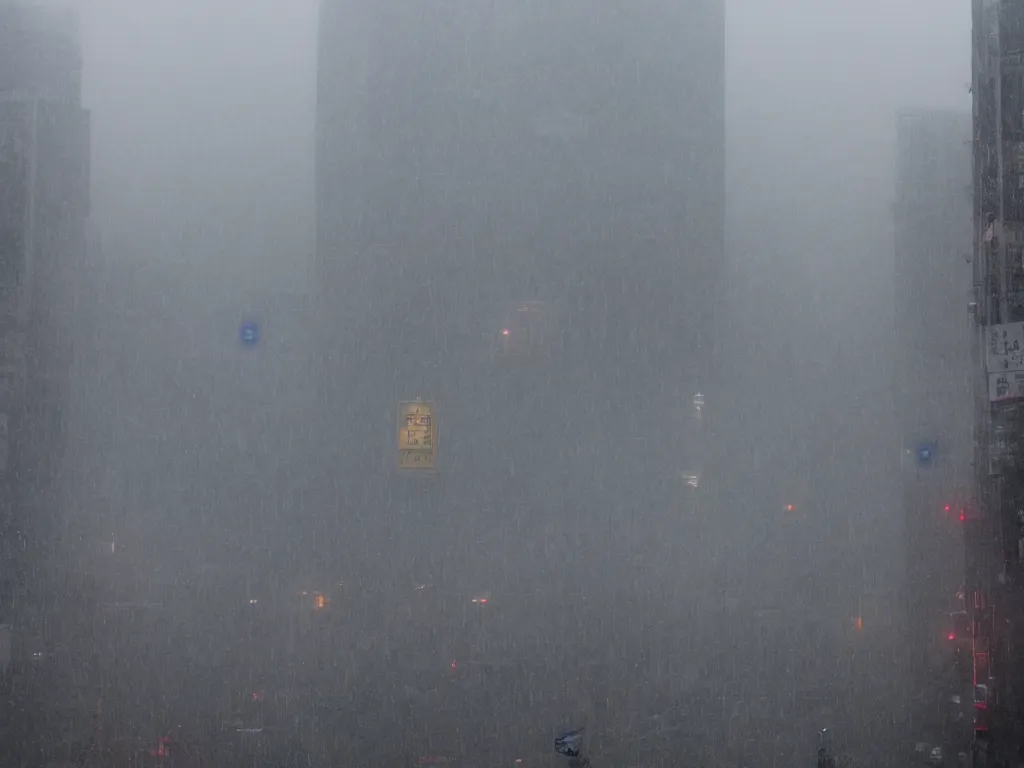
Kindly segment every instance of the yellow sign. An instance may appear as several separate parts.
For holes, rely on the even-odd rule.
[[[434,404],[429,402],[416,401],[399,403],[398,434],[398,467],[402,470],[436,470],[437,426]]]

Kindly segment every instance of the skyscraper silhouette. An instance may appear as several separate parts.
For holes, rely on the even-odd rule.
[[[324,0],[321,10],[317,120],[318,295],[317,318],[323,387],[324,466],[336,488],[344,539],[375,552],[382,541],[403,550],[394,522],[401,509],[444,510],[445,525],[455,526],[468,559],[494,558],[494,537],[526,535],[540,553],[541,541],[571,535],[551,527],[556,518],[586,537],[575,521],[621,519],[631,507],[657,511],[687,494],[685,477],[702,462],[692,398],[707,386],[720,297],[724,231],[724,14],[721,0],[656,0],[625,4],[611,0],[572,0],[505,3]],[[417,397],[437,401],[441,441],[439,475],[429,492],[410,501],[410,486],[395,475],[394,423],[397,401]],[[421,526],[407,517],[400,530],[418,530],[407,546],[423,547],[420,533],[437,531],[437,517]]]

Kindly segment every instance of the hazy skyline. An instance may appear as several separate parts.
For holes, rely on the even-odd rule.
[[[943,0],[928,5],[928,24],[916,23],[925,10],[918,2],[873,0],[831,8],[810,0],[734,0],[727,5],[727,121],[729,312],[721,327],[722,350],[743,377],[745,395],[731,405],[755,423],[764,448],[751,448],[755,485],[762,486],[759,460],[805,476],[823,453],[876,457],[847,469],[851,488],[890,469],[874,447],[891,440],[884,430],[865,427],[866,446],[848,438],[854,423],[883,425],[892,310],[892,173],[896,112],[908,106],[968,107],[970,17],[960,0]],[[175,273],[185,286],[162,316],[173,341],[213,360],[220,345],[235,339],[234,313],[258,310],[281,283],[305,284],[313,253],[313,159],[317,1],[301,0],[282,13],[276,0],[161,0],[141,5],[122,0],[95,0],[84,9],[86,103],[93,111],[95,224],[105,234],[109,260],[159,266],[158,274]],[[793,455],[780,455],[770,447],[775,439],[801,440]],[[134,405],[149,417],[151,393],[139,390]],[[149,346],[136,328],[124,328],[126,343]],[[138,431],[133,439],[144,442],[155,427]],[[129,442],[114,449],[134,455]],[[226,373],[211,367],[211,381]]]
[[[507,252],[502,289],[523,276],[521,257],[583,242],[565,274],[592,272],[596,251],[615,268],[592,282],[621,304],[574,302],[548,267],[523,282],[550,285],[557,332],[607,323],[622,331],[621,349],[641,348],[650,308],[676,321],[684,292],[627,291],[634,276],[652,277],[622,246],[631,218],[605,216],[595,203],[623,177],[633,185],[607,207],[633,215],[663,209],[653,240],[676,226],[681,195],[656,177],[703,150],[674,116],[643,163],[610,163],[571,204],[595,207],[573,220],[557,212],[548,231],[505,214],[536,190],[484,173],[477,189],[502,192],[492,217],[471,206],[428,214],[393,251],[445,282],[444,300],[372,305],[389,298],[392,275],[425,287],[397,265],[378,280],[351,279],[348,295],[367,299],[339,302],[329,279],[323,304],[312,303],[318,0],[83,0],[84,102],[92,114],[93,225],[103,235],[105,257],[95,270],[100,289],[79,313],[69,416],[77,507],[66,537],[70,551],[89,540],[103,580],[96,592],[107,601],[183,593],[179,624],[125,634],[124,658],[139,662],[121,684],[125,711],[158,694],[165,722],[174,709],[217,712],[227,694],[253,690],[254,673],[278,672],[290,715],[322,712],[328,688],[355,696],[321,740],[366,727],[355,717],[375,708],[390,729],[412,688],[438,687],[457,668],[452,659],[493,662],[493,653],[536,662],[539,673],[510,672],[509,682],[446,688],[462,710],[416,705],[454,732],[466,723],[490,727],[482,700],[550,752],[547,728],[605,707],[625,746],[656,712],[669,711],[704,731],[731,732],[728,701],[764,702],[786,729],[783,762],[809,756],[833,724],[868,755],[917,736],[899,718],[916,681],[900,656],[917,652],[904,641],[904,518],[899,493],[900,435],[893,407],[893,285],[896,114],[907,107],[970,109],[970,9],[962,0],[732,0],[727,2],[725,290],[686,267],[712,251],[666,246],[662,262],[681,267],[679,283],[713,306],[705,336],[720,350],[708,388],[685,355],[684,333],[666,333],[658,353],[622,367],[635,377],[605,375],[592,363],[616,350],[612,334],[561,346],[571,354],[505,356],[489,339],[505,327],[464,308],[478,284],[464,287],[435,266],[451,255],[452,274],[497,250],[441,239],[427,262],[423,233],[437,223],[462,235],[463,210],[501,235],[538,237]],[[290,601],[295,591],[343,585],[367,610],[339,622],[316,661],[291,640],[286,654],[273,633],[237,655],[217,635],[248,627],[259,584],[275,582]],[[397,397],[438,399],[441,482],[425,487],[391,481]],[[636,72],[615,33],[616,0],[602,0],[611,13],[596,35],[613,51],[582,72],[581,84],[607,66],[657,115],[672,77],[659,81],[620,76]],[[482,84],[504,80],[529,94],[549,71],[587,58],[575,20],[558,36],[556,52]],[[510,166],[536,150],[477,127],[471,178],[493,153]],[[380,113],[395,127],[398,115],[427,112],[413,76],[394,88]],[[673,418],[712,426],[713,458],[688,457]],[[420,613],[421,634],[407,632],[399,611],[429,586],[453,611]],[[439,317],[455,329],[439,334],[422,367],[401,347]],[[581,147],[583,171],[628,157],[614,143]],[[432,168],[437,179],[471,161],[465,143]],[[401,182],[373,201],[373,211],[403,211]],[[393,14],[394,40],[415,39],[416,17]],[[581,689],[560,701],[543,691],[561,675]],[[361,493],[363,467],[379,468],[381,493]],[[435,111],[434,128],[447,139],[458,110]],[[409,57],[433,72],[435,45],[417,46]],[[239,324],[261,322],[260,343],[240,344]],[[568,221],[602,220],[592,245]],[[422,131],[394,144],[426,156]],[[368,427],[331,415],[353,402]],[[163,677],[197,684],[166,697]],[[556,183],[564,178],[538,162],[534,177]],[[595,676],[578,675],[572,668],[589,653]],[[412,659],[432,634],[435,658]],[[237,572],[239,581],[185,574]],[[390,0],[418,8],[447,0]],[[531,419],[495,419],[520,407]],[[354,251],[346,226],[338,250]]]
[[[149,253],[207,265],[253,279],[302,269],[310,251],[317,0],[296,0],[284,6],[274,0],[156,0],[142,4],[123,0],[91,0],[82,3],[85,57],[85,101],[93,113],[94,204],[97,224],[112,242],[139,247],[131,232],[152,232],[157,240]],[[890,179],[894,113],[906,106],[969,107],[969,8],[957,0],[880,0],[828,5],[810,0],[731,0],[727,5],[727,59],[728,161],[733,199],[757,199],[807,174],[810,186],[846,186],[849,196],[876,196]],[[207,254],[174,253],[172,238],[175,227],[202,226],[214,209],[220,211]],[[273,241],[252,231],[269,216],[279,226]],[[145,262],[146,252],[130,255]]]

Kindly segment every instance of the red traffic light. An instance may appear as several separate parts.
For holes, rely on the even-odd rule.
[[[950,504],[945,504],[943,508],[945,513],[951,513],[954,509],[958,509],[958,517],[960,521],[965,521],[967,516],[966,508],[962,507],[955,507]]]

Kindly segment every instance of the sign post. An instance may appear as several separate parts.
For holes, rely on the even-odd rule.
[[[437,456],[438,434],[435,405],[431,402],[418,400],[399,403],[397,432],[398,442],[398,470],[405,472],[433,472],[437,471],[436,460]]]

